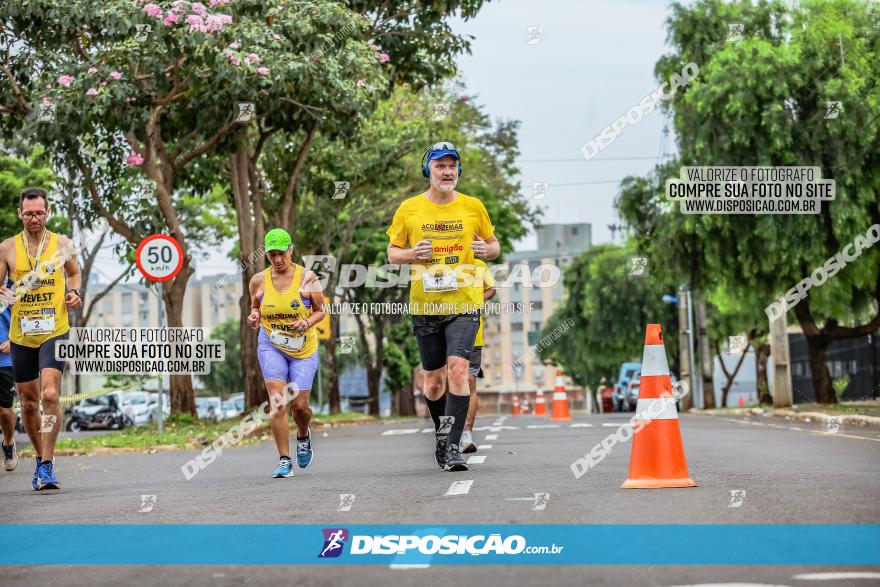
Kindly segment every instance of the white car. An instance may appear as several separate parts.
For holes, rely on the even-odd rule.
[[[150,423],[152,408],[149,403],[150,397],[149,392],[137,391],[119,392],[119,407],[134,423],[136,427]]]
[[[155,392],[151,392],[149,402],[151,421],[156,422],[158,421],[159,398],[159,393]],[[163,402],[162,411],[165,420],[170,416],[170,400],[167,393],[163,393]]]
[[[243,397],[239,399],[230,399],[223,401],[222,406],[223,418],[226,419],[239,417],[244,410],[244,401]]]
[[[222,401],[220,397],[212,396],[210,397],[196,397],[195,401],[198,418],[202,420],[210,420],[219,421],[223,418],[222,409]]]

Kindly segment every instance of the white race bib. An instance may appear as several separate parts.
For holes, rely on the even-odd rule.
[[[55,316],[50,316],[47,318],[20,318],[21,331],[24,336],[34,336],[48,334],[52,333],[55,329]]]
[[[294,352],[301,350],[305,341],[305,336],[296,337],[291,334],[276,330],[273,330],[269,336],[271,342],[281,349]]]
[[[427,270],[422,274],[423,288],[426,293],[436,293],[454,291],[458,290],[457,285],[456,274],[454,268],[447,271],[438,271],[434,272]]]

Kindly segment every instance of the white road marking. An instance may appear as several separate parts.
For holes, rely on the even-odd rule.
[[[880,442],[880,438],[863,437],[863,436],[845,434],[837,432],[838,433],[830,433],[822,431],[808,431],[813,434],[831,437],[842,437]]]
[[[584,428],[593,427],[593,425],[588,423],[575,423],[570,425],[571,428]]]
[[[789,426],[788,428],[789,430],[793,430],[802,431],[803,429],[804,428],[793,426]]]
[[[470,490],[474,480],[460,480],[452,483],[449,488],[444,496],[466,495]]]
[[[502,425],[500,426],[490,426],[474,427],[472,431],[485,431],[487,430],[493,432],[498,432],[502,430],[514,430],[519,428],[515,426],[508,426]]]
[[[486,455],[473,455],[475,456],[470,456],[467,462],[468,465],[473,464],[480,464],[484,463],[485,459],[487,458]]]
[[[482,450],[487,450],[492,448],[494,446],[490,444],[487,445],[479,445],[479,449]]]
[[[419,429],[396,429],[392,430],[383,431],[382,435],[398,435],[411,434],[419,432]]]
[[[862,579],[880,579],[880,573],[872,572],[827,572],[823,573],[810,573],[794,575],[792,579],[799,580],[839,580]]]
[[[537,429],[553,428],[557,428],[561,427],[557,424],[542,424],[540,425],[527,425],[526,428],[529,429]]]
[[[423,433],[432,433],[436,432],[434,428],[425,428],[420,431]]]
[[[486,441],[487,440],[497,440],[498,436],[497,434],[489,434],[485,436]]]

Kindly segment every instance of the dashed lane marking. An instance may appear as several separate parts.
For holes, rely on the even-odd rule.
[[[419,429],[395,429],[391,430],[382,431],[382,435],[398,435],[411,434],[419,432]]]
[[[445,494],[445,496],[450,496],[463,495],[467,494],[470,490],[474,480],[460,480],[452,483],[449,488]]]
[[[489,434],[485,436],[486,441],[487,440],[497,440],[498,436],[497,434]]]
[[[468,465],[473,464],[480,464],[484,463],[486,458],[487,458],[486,455],[475,455],[468,458],[467,463]]]

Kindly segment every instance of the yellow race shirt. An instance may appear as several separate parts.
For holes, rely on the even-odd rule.
[[[494,287],[495,283],[490,271],[484,261],[477,259],[475,263],[476,265],[476,277],[474,283],[474,287],[478,289],[482,298],[484,291]],[[479,328],[477,332],[474,347],[480,347],[484,346],[483,335],[483,319],[480,315],[480,321]],[[483,306],[486,305],[484,301]]]
[[[473,287],[475,276],[475,257],[471,246],[475,233],[484,240],[494,236],[494,229],[485,207],[479,199],[458,192],[456,198],[448,204],[435,204],[424,194],[410,197],[401,204],[394,215],[391,227],[386,231],[392,245],[404,248],[411,248],[424,239],[432,241],[433,252],[431,260],[411,265],[410,278],[410,313],[421,315],[448,315],[476,311],[482,307],[482,289]]]
[[[294,265],[294,275],[289,288],[282,293],[273,286],[270,267],[264,271],[264,292],[260,307],[261,324],[273,345],[280,351],[292,357],[300,359],[310,357],[317,349],[317,331],[314,327],[307,329],[304,336],[295,336],[291,327],[297,320],[307,320],[313,310],[307,306],[300,292],[304,269],[301,265]]]
[[[16,295],[16,301],[11,307],[11,319],[9,339],[17,345],[36,348],[49,339],[63,334],[69,331],[68,311],[64,301],[65,293],[65,277],[63,271],[63,259],[58,250],[58,235],[47,231],[45,240],[48,244],[44,250],[37,250],[37,257],[30,256],[26,243],[26,236],[23,231],[15,237],[16,257],[15,268],[11,277],[17,288],[27,289]],[[35,270],[35,277],[29,287],[23,284],[28,282],[28,275]]]

